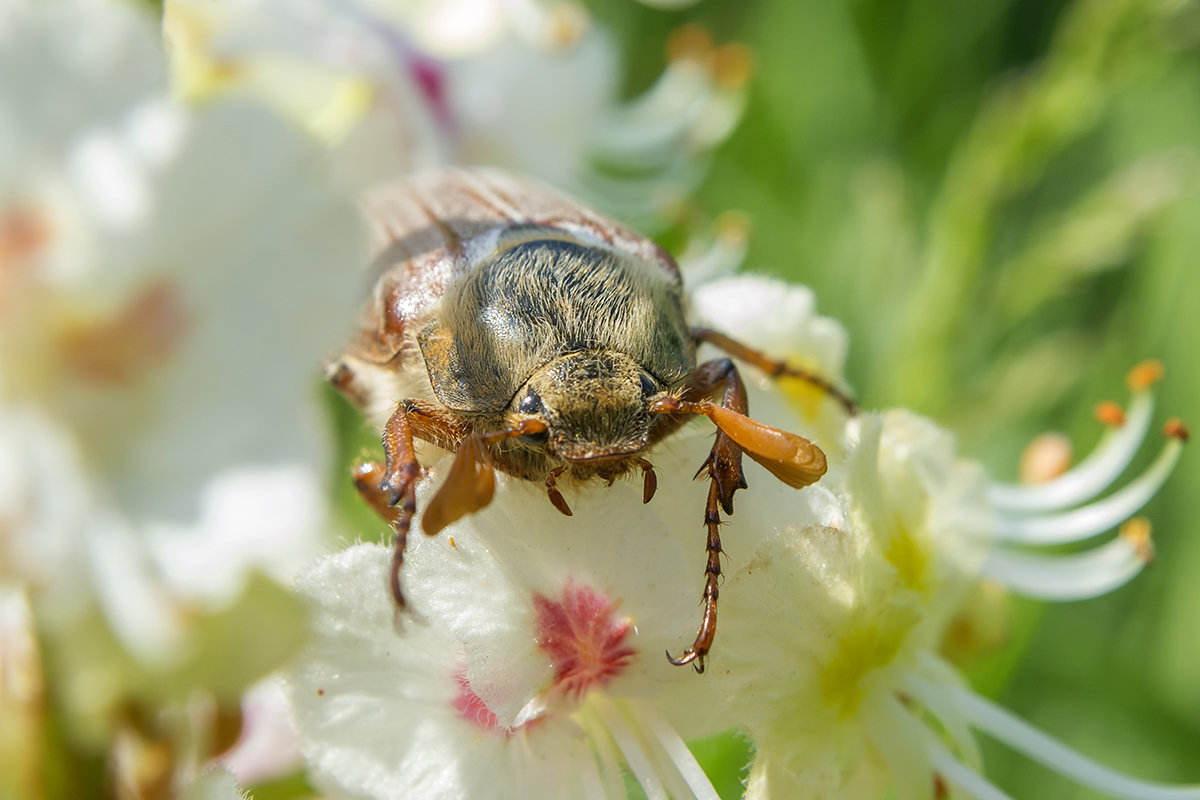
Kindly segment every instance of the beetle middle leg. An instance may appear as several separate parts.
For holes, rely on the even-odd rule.
[[[772,358],[718,331],[706,328],[692,328],[692,336],[699,342],[706,342],[723,350],[731,355],[756,367],[772,378],[790,377],[805,381],[827,394],[837,402],[852,416],[857,414],[857,405],[853,399],[826,379],[810,371],[793,366],[784,361]]]

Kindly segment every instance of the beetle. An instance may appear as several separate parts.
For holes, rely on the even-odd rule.
[[[715,634],[721,564],[720,513],[732,514],[734,493],[745,486],[741,454],[745,452],[790,486],[801,488],[818,480],[826,470],[825,453],[811,441],[749,419],[745,386],[733,361],[727,357],[696,364],[697,347],[706,341],[774,376],[794,376],[814,383],[854,413],[854,402],[823,378],[770,358],[714,330],[688,326],[681,272],[672,258],[653,242],[533,181],[495,170],[455,170],[423,175],[370,190],[362,200],[372,237],[371,292],[352,343],[326,370],[331,383],[381,428],[385,461],[364,463],[355,472],[355,487],[395,532],[389,584],[399,609],[406,607],[400,577],[408,534],[417,509],[415,488],[421,474],[413,439],[428,441],[455,454],[443,482],[422,512],[422,531],[432,535],[493,499],[495,468],[521,480],[544,482],[549,500],[566,516],[572,513],[557,486],[559,479],[611,481],[631,471],[642,471],[644,503],[654,495],[658,477],[644,454],[696,414],[708,417],[717,427],[715,441],[699,472],[710,479],[705,512],[707,558],[701,623],[691,647],[670,662],[703,671]]]

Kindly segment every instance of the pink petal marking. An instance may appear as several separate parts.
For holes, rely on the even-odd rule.
[[[489,731],[495,731],[501,729],[496,716],[486,704],[472,689],[466,675],[466,669],[464,668],[455,675],[459,691],[452,704],[458,716],[484,730]],[[504,729],[506,733],[512,732]]]
[[[616,604],[588,586],[569,580],[558,602],[538,593],[533,599],[538,628],[537,643],[549,657],[555,673],[555,688],[568,697],[579,699],[592,688],[605,686],[626,667],[637,651],[625,642],[632,625],[629,619],[615,617]]]

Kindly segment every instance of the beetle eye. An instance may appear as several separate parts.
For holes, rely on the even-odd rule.
[[[641,383],[642,396],[649,397],[655,394],[659,391],[656,383],[652,377],[646,373],[642,373],[640,377]]]
[[[530,389],[528,394],[521,400],[517,408],[520,413],[529,414],[538,414],[544,410],[543,401],[536,391]]]
[[[543,430],[539,432],[523,435],[517,438],[523,443],[536,446],[544,445],[548,441],[549,435],[549,430]]]

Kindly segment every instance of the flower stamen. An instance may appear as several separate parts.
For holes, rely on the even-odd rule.
[[[1120,413],[1120,424],[1109,409],[1100,420],[1109,428],[1093,451],[1077,466],[1054,480],[1033,487],[1016,484],[994,483],[989,489],[989,500],[998,510],[1012,512],[1036,512],[1067,508],[1095,495],[1117,478],[1130,463],[1148,432],[1153,412],[1153,397],[1146,387],[1136,389],[1127,412]],[[1146,384],[1143,377],[1138,385]]]
[[[596,696],[591,703],[616,744],[630,769],[649,800],[669,800],[669,796],[658,774],[634,732],[628,725],[614,705],[601,696]]]
[[[1095,407],[1094,414],[1095,418],[1102,424],[1110,428],[1120,428],[1125,424],[1126,418],[1124,409],[1118,404],[1112,401],[1103,401]]]
[[[1162,379],[1165,374],[1165,367],[1160,361],[1152,359],[1141,362],[1134,366],[1127,375],[1127,386],[1134,392],[1146,390]]]
[[[1140,572],[1148,562],[1147,553],[1152,552],[1145,540],[1130,536],[1120,536],[1105,544],[1082,553],[1060,556],[1039,555],[997,547],[988,556],[981,568],[982,574],[1004,583],[1011,589],[1025,596],[1048,601],[1075,601],[1103,595],[1125,584]]]
[[[651,703],[644,701],[630,700],[627,705],[645,725],[668,757],[694,797],[698,800],[720,800],[719,796],[702,768],[677,732]]]
[[[947,691],[953,701],[977,728],[1033,760],[1079,783],[1109,795],[1130,800],[1194,800],[1200,797],[1200,785],[1170,785],[1136,779],[1111,769],[1071,749],[1000,706],[962,687],[948,687]]]
[[[1187,430],[1180,424],[1166,430],[1168,441],[1159,456],[1143,474],[1119,491],[1104,499],[1065,513],[1027,518],[999,516],[994,527],[995,535],[1002,541],[1036,544],[1058,544],[1082,540],[1109,529],[1131,516],[1151,499],[1166,481],[1180,457]]]
[[[1069,470],[1072,450],[1069,438],[1060,433],[1048,432],[1035,437],[1026,447],[1021,456],[1018,471],[1019,479],[1023,484],[1032,485],[1045,484],[1063,475]]]

